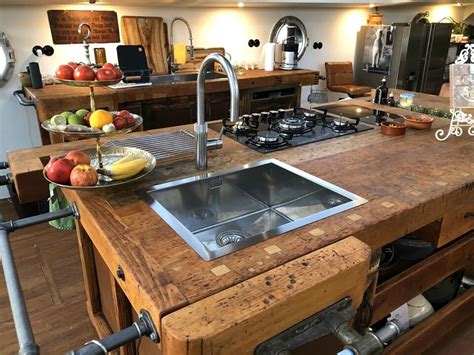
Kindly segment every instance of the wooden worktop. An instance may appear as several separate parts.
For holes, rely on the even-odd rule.
[[[424,131],[408,129],[406,136],[392,137],[381,135],[378,129],[262,155],[224,136],[224,149],[209,152],[209,171],[217,171],[269,158],[275,158],[334,184],[367,199],[368,203],[278,236],[209,262],[203,261],[148,205],[140,196],[141,191],[153,185],[197,174],[194,159],[188,156],[178,163],[159,163],[153,173],[139,183],[91,192],[64,191],[68,199],[77,203],[80,211],[82,224],[111,271],[121,265],[125,274],[125,280],[117,280],[135,309],[147,308],[153,315],[161,317],[177,309],[200,300],[348,237],[354,236],[376,249],[443,216],[446,212],[460,205],[474,203],[474,162],[472,155],[474,140],[465,133],[460,137],[450,137],[446,142],[438,142],[434,135],[437,128],[447,128],[450,120],[436,118],[432,129]],[[93,140],[8,152],[13,175],[21,172],[22,166],[41,157],[95,145]],[[447,109],[449,103],[447,99],[417,93],[416,104]],[[382,108],[364,99],[341,102],[341,105],[356,104],[371,108]],[[383,110],[400,113],[404,110],[383,106]],[[158,131],[133,133],[138,136]]]
[[[107,97],[113,97],[113,100],[119,103],[168,97],[172,97],[192,95],[196,94],[196,81],[182,82],[170,84],[154,84],[150,86],[133,87],[121,89],[112,89],[108,87],[97,88],[95,92],[98,99],[98,104]],[[255,70],[248,70],[243,74],[237,76],[240,90],[256,87],[264,87],[268,86],[289,84],[310,85],[317,84],[319,79],[319,72],[305,69],[291,71],[277,70],[269,72],[260,69]],[[24,87],[25,95],[37,105],[46,105],[54,102],[59,99],[63,101],[63,107],[67,107],[65,100],[71,99],[88,99],[89,93],[89,89],[69,86],[61,84],[48,85],[40,89],[34,89],[30,87]],[[206,92],[217,92],[228,91],[228,82],[227,78],[206,80]],[[88,101],[84,101],[86,105]]]

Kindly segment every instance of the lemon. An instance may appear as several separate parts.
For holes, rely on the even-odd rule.
[[[67,123],[67,119],[60,115],[54,115],[50,120],[50,124],[55,126],[58,125],[66,125]]]
[[[110,123],[113,123],[113,119],[112,114],[107,111],[103,110],[96,110],[96,111],[92,113],[89,120],[91,128],[95,128],[102,129],[103,126]]]

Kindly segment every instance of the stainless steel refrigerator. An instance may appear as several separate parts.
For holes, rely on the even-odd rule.
[[[396,23],[390,26],[362,26],[357,36],[357,40],[354,63],[354,80],[356,84],[374,87],[378,86],[382,78],[387,77],[387,87],[438,95],[442,84],[453,25],[449,23]]]

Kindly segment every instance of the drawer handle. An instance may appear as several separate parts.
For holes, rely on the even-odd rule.
[[[464,214],[464,218],[474,217],[474,212],[470,211],[471,212],[467,212]]]

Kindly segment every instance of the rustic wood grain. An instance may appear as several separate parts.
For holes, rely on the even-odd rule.
[[[365,289],[366,279],[369,267],[370,249],[363,243],[354,238],[349,238],[306,255],[234,286],[164,317],[162,327],[164,339],[164,354],[182,355],[187,354],[252,354],[258,344],[349,295],[353,298],[355,307],[359,305]]]
[[[455,239],[459,236],[472,230],[474,230],[474,207],[470,203],[447,214],[440,220],[436,221],[431,224],[420,229],[415,232],[416,236],[429,242],[436,247],[441,247]]]
[[[141,45],[144,47],[147,59],[148,65],[152,70],[152,75],[162,74],[166,74],[169,72],[168,63],[168,43],[166,25],[161,17],[129,16],[121,16],[121,30],[122,40],[125,45]]]

